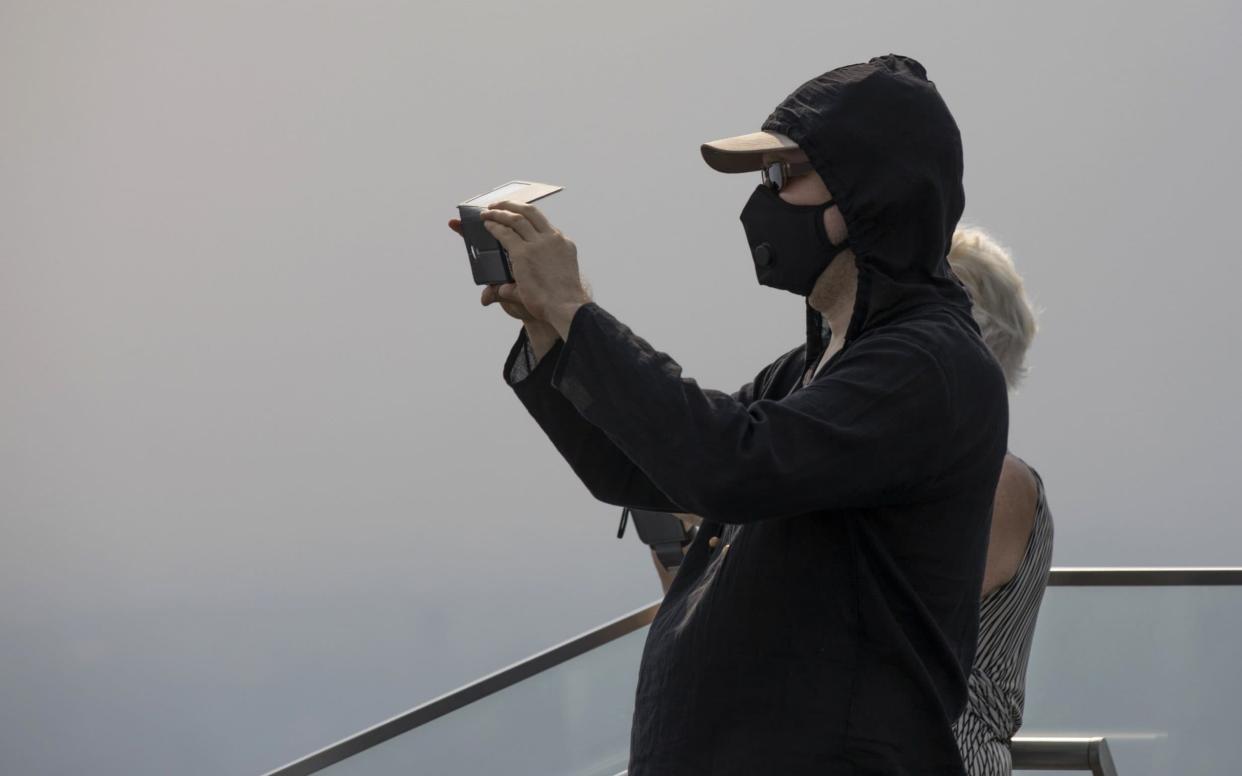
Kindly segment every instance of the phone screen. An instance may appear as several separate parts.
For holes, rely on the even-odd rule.
[[[520,181],[514,181],[467,201],[463,204],[477,207],[481,207],[506,198],[510,195],[530,186],[529,182]]]

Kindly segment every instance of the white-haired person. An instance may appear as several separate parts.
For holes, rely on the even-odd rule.
[[[1022,723],[1025,677],[1036,620],[1051,565],[1053,525],[1041,477],[1030,465],[1009,451],[1005,459],[995,498],[981,604],[977,652],[969,680],[967,705],[953,728],[967,772],[973,776],[1008,776],[1012,771],[1009,742]],[[963,227],[955,232],[948,260],[954,272],[972,294],[973,312],[985,341],[1001,365],[1011,395],[1026,375],[1025,356],[1037,329],[1035,315],[1014,264],[1006,250],[981,229]]]
[[[1009,776],[1012,772],[1009,742],[1022,723],[1026,671],[1037,616],[1050,568],[1053,534],[1053,524],[1040,475],[1017,455],[1007,452],[995,495],[981,601],[977,653],[969,679],[967,705],[953,729],[962,759],[969,776]],[[1037,330],[1036,316],[1009,253],[981,228],[965,227],[955,230],[949,257],[950,267],[972,295],[974,317],[990,350],[1001,366],[1011,395],[1026,376],[1025,356]],[[674,576],[653,552],[653,560],[666,593]],[[699,521],[696,515],[679,513],[687,528]],[[710,567],[702,577],[706,588],[713,575]],[[706,590],[694,591],[700,597]]]

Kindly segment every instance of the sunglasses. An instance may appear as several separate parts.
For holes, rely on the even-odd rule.
[[[763,184],[775,192],[779,192],[791,178],[812,172],[814,168],[810,162],[773,161],[764,165],[761,169],[762,180]]]

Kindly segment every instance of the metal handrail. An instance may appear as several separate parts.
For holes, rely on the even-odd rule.
[[[1014,770],[1090,770],[1093,776],[1118,776],[1106,739],[1101,737],[1089,738],[1053,738],[1015,737],[1011,742],[1012,766]]]
[[[1157,587],[1162,586],[1233,586],[1242,585],[1242,567],[1069,567],[1051,569],[1048,586],[1071,587],[1104,586],[1110,587],[1129,586]]]
[[[303,776],[310,774],[436,719],[648,625],[654,618],[660,602],[656,601],[555,646],[520,661],[269,772],[263,776]],[[1097,567],[1051,569],[1048,585],[1061,587],[1100,586],[1242,586],[1242,567],[1101,568]]]
[[[1015,737],[1011,742],[1012,770],[1056,770],[1091,771],[1094,776],[1118,776],[1105,738],[1051,738]],[[623,770],[614,776],[627,776],[629,770]]]

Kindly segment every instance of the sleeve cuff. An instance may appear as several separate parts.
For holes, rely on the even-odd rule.
[[[550,379],[550,384],[571,401],[580,412],[585,412],[594,401],[590,392],[575,375],[575,366],[580,360],[577,349],[584,337],[589,339],[589,331],[596,322],[596,317],[603,311],[595,302],[589,302],[580,306],[573,316],[565,338],[558,343],[564,347],[558,354]]]
[[[506,383],[515,389],[539,382],[548,383],[564,343],[559,339],[537,364],[535,355],[524,326],[519,329],[518,337],[511,349],[503,367],[502,375]]]

